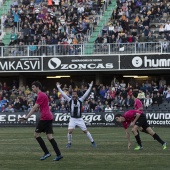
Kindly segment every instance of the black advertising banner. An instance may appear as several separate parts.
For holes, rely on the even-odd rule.
[[[94,113],[83,113],[83,120],[84,120],[86,125],[89,126],[110,126],[114,127],[121,126],[121,124],[117,123],[115,120],[115,114],[119,113],[118,112],[114,113],[115,112],[100,113],[96,113],[92,112]],[[19,122],[18,119],[23,116],[27,116],[26,115],[25,113],[18,112],[20,113],[0,113],[0,126],[7,126],[5,127],[13,126],[11,127],[20,126],[33,126],[35,127],[40,117],[39,118],[39,113],[34,114],[24,123]],[[170,125],[170,113],[168,112],[157,112],[153,111],[151,112],[146,112],[146,116],[149,124],[152,126],[164,126],[169,127]],[[57,127],[57,126],[61,127],[62,126],[68,126],[70,115],[69,113],[54,113],[54,120],[53,125]]]
[[[31,71],[40,71],[42,69],[41,66],[41,57],[21,57],[23,58],[19,57],[14,57],[12,58],[0,58],[0,71],[10,72],[14,72],[17,71],[15,72]]]
[[[93,113],[83,113],[82,117],[85,122],[86,125],[89,126],[115,126],[114,116],[115,114],[111,112],[107,113],[97,113],[91,112]],[[69,113],[54,113],[54,126],[63,126],[68,125],[69,121],[70,115]]]
[[[120,69],[122,70],[124,69],[128,70],[128,69],[132,70],[147,69],[145,70],[152,69],[170,69],[170,55],[166,54],[165,55],[161,54],[163,55],[126,55],[120,56]]]
[[[20,113],[22,112],[16,113],[9,113],[3,112],[5,113],[0,113],[0,126],[35,126],[38,121],[40,117],[39,113],[34,114],[24,123],[22,123],[18,121],[20,117],[24,117],[27,115],[24,113]],[[112,113],[83,113],[83,116],[82,116],[84,120],[86,125],[93,126],[115,126],[114,117],[114,113],[110,112]],[[53,125],[56,126],[67,126],[69,122],[70,114],[68,113],[53,113],[54,117]]]
[[[73,56],[59,57],[43,57],[43,70],[46,71],[85,71],[103,71],[116,70],[119,68],[118,61],[118,55],[116,56],[80,56],[82,57],[77,56],[71,57]]]
[[[170,113],[168,112],[146,112],[146,116],[149,124],[155,126],[170,126]]]

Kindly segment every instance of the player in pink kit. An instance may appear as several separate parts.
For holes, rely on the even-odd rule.
[[[20,118],[20,121],[26,121],[33,113],[39,109],[40,109],[40,120],[37,125],[34,135],[37,141],[44,152],[44,154],[40,159],[40,160],[44,160],[49,157],[51,156],[51,155],[48,150],[44,141],[40,136],[41,132],[45,132],[47,136],[48,139],[53,147],[54,150],[57,156],[52,160],[57,161],[58,161],[63,158],[59,149],[57,143],[53,137],[53,129],[52,125],[53,119],[53,115],[51,112],[48,104],[49,102],[47,95],[41,91],[42,86],[40,82],[36,81],[32,83],[32,89],[34,93],[37,93],[37,99],[35,104],[32,109],[28,114],[26,117],[24,117]]]
[[[132,97],[132,98],[134,101],[134,106],[135,110],[142,111],[143,113],[143,104],[142,103],[137,97],[138,94],[135,92],[133,92]]]
[[[135,147],[134,150],[139,150],[143,148],[141,143],[140,134],[137,126],[133,126],[136,124],[134,123],[136,122],[132,121],[131,126],[132,127],[132,131],[138,144],[139,145]],[[137,98],[138,93],[134,92],[133,91],[132,98],[134,101],[134,108],[136,111],[140,111],[140,113],[143,113],[143,105],[141,101]],[[138,119],[138,118],[139,117],[135,118]],[[147,133],[146,130],[145,133]]]
[[[115,120],[118,122],[122,123],[125,130],[126,135],[128,140],[128,149],[130,148],[129,146],[131,142],[130,141],[130,133],[128,131],[128,127],[132,126],[132,131],[134,135],[139,146],[139,149],[135,149],[135,150],[139,150],[143,149],[140,138],[136,138],[136,137],[138,134],[137,130],[140,129],[140,130],[144,130],[149,134],[156,140],[160,143],[162,144],[164,151],[167,147],[166,144],[152,129],[147,122],[146,115],[140,111],[134,110],[129,110],[122,115],[120,114],[116,114],[115,116]]]

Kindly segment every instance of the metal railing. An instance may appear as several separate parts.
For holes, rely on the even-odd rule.
[[[160,42],[150,43],[146,42],[148,43],[125,43],[117,44],[119,43],[109,44],[95,44],[91,45],[85,44],[79,44],[75,45],[71,44],[57,45],[30,45],[10,46],[4,46],[0,47],[0,51],[1,57],[8,57],[13,56],[11,57],[20,56],[28,56],[26,57],[35,56],[66,56],[64,55],[80,56],[87,55],[85,56],[92,55],[101,55],[106,54],[104,55],[125,54],[129,55],[134,54],[148,54],[150,53],[155,54],[170,53],[170,45],[166,46],[165,47],[165,42]]]

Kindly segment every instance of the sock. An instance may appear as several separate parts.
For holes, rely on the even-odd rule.
[[[36,139],[40,146],[46,155],[47,154],[49,153],[49,152],[46,146],[44,141],[41,137],[37,137]]]
[[[68,140],[68,144],[69,142],[71,145],[72,141],[72,134],[67,133],[69,134],[67,136]]]
[[[60,157],[61,153],[58,147],[57,143],[54,138],[50,140],[49,140],[51,144],[52,145],[55,152],[58,157],[59,155]]]
[[[89,131],[85,134],[87,134],[87,136],[91,142],[92,143],[94,143],[94,141]]]
[[[163,145],[165,142],[155,133],[153,136],[153,138]]]
[[[141,140],[139,135],[139,131],[138,133],[135,137],[137,142],[140,147],[142,147]]]

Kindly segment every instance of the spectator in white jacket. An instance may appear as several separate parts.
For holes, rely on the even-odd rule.
[[[105,112],[109,112],[113,111],[111,107],[108,105],[106,105]]]
[[[170,21],[167,21],[166,25],[165,23],[165,29],[164,27],[165,32],[169,33],[170,31]]]
[[[148,95],[146,95],[146,99],[145,97],[143,104],[145,105],[143,106],[147,108],[152,105],[153,102],[151,97]]]

